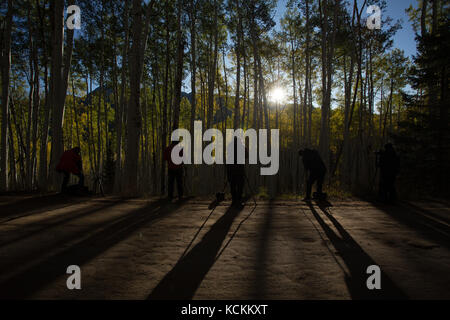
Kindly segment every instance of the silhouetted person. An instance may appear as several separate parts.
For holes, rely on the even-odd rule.
[[[380,169],[380,184],[379,188],[380,196],[383,201],[391,203],[395,202],[397,196],[395,188],[395,180],[397,175],[399,171],[400,164],[399,163],[399,159],[391,143],[385,144],[384,150],[378,153],[379,157],[378,161],[378,165]]]
[[[326,172],[326,167],[319,154],[318,151],[306,148],[304,150],[300,150],[299,154],[302,158],[303,163],[306,174],[308,174],[306,192],[306,197],[302,200],[310,200],[311,198],[312,185],[317,181],[317,192],[318,196],[323,195],[322,190],[324,179]]]
[[[183,164],[174,164],[171,157],[172,149],[180,142],[176,141],[172,141],[172,143],[165,149],[164,154],[164,158],[168,163],[168,196],[169,200],[173,200],[174,183],[176,179],[177,186],[178,198],[180,201],[183,196]],[[183,156],[183,150],[180,151],[180,156]]]
[[[238,207],[242,205],[242,196],[244,187],[245,179],[245,164],[239,164],[237,160],[238,160],[238,144],[240,148],[244,147],[244,162],[248,156],[247,151],[243,145],[241,140],[236,137],[234,137],[233,141],[227,147],[227,155],[234,147],[234,160],[233,164],[226,164],[227,176],[228,181],[230,185],[230,190],[232,197],[232,206]]]
[[[80,188],[84,186],[84,178],[82,166],[81,150],[80,147],[75,147],[75,148],[68,150],[63,153],[57,166],[56,167],[56,171],[64,174],[62,185],[61,192],[67,192],[67,187],[71,173],[79,178],[78,184]]]

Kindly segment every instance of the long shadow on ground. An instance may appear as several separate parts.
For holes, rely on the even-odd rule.
[[[311,202],[308,202],[307,205],[333,245],[339,255],[344,261],[350,273],[345,272],[345,280],[352,299],[362,299],[366,300],[373,299],[407,299],[406,295],[381,269],[381,290],[368,290],[366,283],[369,276],[366,272],[368,266],[377,264],[359,245],[336,219],[328,211],[327,206],[318,201],[318,205],[323,214],[329,219],[338,232],[338,234],[334,232],[322,218],[316,210]]]
[[[95,257],[126,238],[140,228],[156,220],[167,216],[181,207],[183,203],[171,204],[164,200],[161,200],[150,203],[149,205],[130,212],[124,216],[117,218],[115,222],[109,225],[100,231],[65,250],[52,256],[47,259],[32,266],[11,277],[0,283],[0,299],[22,299],[28,297],[53,280],[66,273],[66,268],[70,265],[76,265],[81,266]]]
[[[410,202],[405,201],[401,201],[400,204],[401,206],[406,208],[410,208],[416,212],[420,213],[426,216],[431,219],[441,220],[440,221],[440,222],[447,225],[448,227],[450,224],[450,217],[445,214],[440,214],[433,210],[428,209]],[[434,208],[435,210],[439,210],[441,208]],[[450,208],[449,204],[447,207]]]
[[[269,200],[268,209],[264,216],[264,221],[261,227],[259,237],[260,235],[260,240],[258,246],[256,258],[255,268],[256,272],[255,273],[254,286],[252,296],[257,300],[266,298],[267,288],[266,274],[267,264],[267,259],[269,255],[269,245],[271,233],[273,226],[274,207],[273,200]]]
[[[425,238],[436,242],[450,249],[450,226],[444,217],[443,218],[428,210],[421,208],[409,203],[403,202],[393,205],[385,204],[375,201],[369,201],[374,207],[384,212],[397,221],[417,231]]]
[[[48,194],[50,195],[39,196],[28,198],[24,200],[19,200],[12,202],[0,205],[0,222],[7,221],[11,219],[27,216],[31,214],[36,214],[45,212],[68,206],[85,201],[86,201],[86,197],[72,197],[67,195],[61,194]]]
[[[83,239],[99,230],[108,227],[127,215],[125,214],[119,218],[115,216],[110,217],[107,215],[103,215],[104,219],[98,221],[94,221],[82,227],[71,229],[70,225],[61,225],[58,230],[63,231],[51,238],[52,233],[47,231],[47,240],[36,241],[30,242],[25,246],[15,251],[9,251],[12,250],[11,246],[15,246],[21,242],[10,243],[6,246],[0,247],[0,254],[8,258],[0,260],[0,274],[13,271],[14,271],[18,265],[33,263],[41,260],[42,256],[46,254],[50,256],[55,252],[59,252],[60,248],[69,247],[71,243],[77,242],[81,239]]]
[[[181,300],[192,299],[196,291],[206,275],[216,260],[216,256],[220,249],[233,222],[241,210],[230,207],[221,218],[218,219],[198,244],[193,247],[185,256],[181,258],[173,268],[160,282],[153,290],[148,297],[148,299],[161,300]]]
[[[84,209],[78,209],[69,211],[50,219],[46,219],[37,223],[32,222],[28,225],[22,226],[22,230],[23,228],[30,229],[25,232],[20,232],[18,233],[15,229],[4,233],[0,235],[1,240],[4,238],[8,240],[0,242],[0,248],[11,244],[15,244],[19,241],[29,238],[39,233],[47,231],[52,228],[60,226],[77,219],[94,214],[97,212],[110,208],[119,204],[124,201],[122,199],[118,199],[113,201],[102,203],[99,205],[94,204],[94,205]]]

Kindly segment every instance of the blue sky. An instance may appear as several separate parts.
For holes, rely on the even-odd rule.
[[[405,11],[412,3],[413,7],[418,7],[417,0],[391,0],[387,2],[387,15],[395,20],[400,19],[402,20],[402,29],[399,30],[394,37],[394,47],[404,50],[406,55],[410,56],[410,57],[416,53],[416,49],[415,34],[408,16]]]
[[[416,53],[416,47],[415,36],[412,25],[406,12],[405,11],[412,3],[413,7],[418,7],[417,0],[387,0],[387,8],[382,13],[382,19],[384,15],[391,17],[395,21],[401,19],[402,21],[402,29],[399,30],[394,37],[394,41],[393,46],[405,51],[405,55],[410,56],[410,57]],[[274,19],[277,24],[276,28],[279,28],[279,21],[283,16],[286,10],[286,6],[287,0],[278,0]],[[369,0],[367,2],[368,6],[373,3]],[[357,1],[362,5],[363,1],[359,0]],[[363,16],[366,14],[363,11]]]
[[[393,47],[404,50],[406,56],[412,57],[412,55],[416,54],[416,49],[415,34],[408,16],[405,11],[412,3],[413,7],[418,7],[417,0],[387,0],[387,8],[382,13],[382,20],[385,15],[390,17],[395,21],[402,20],[402,28],[398,30],[393,39]],[[285,15],[287,0],[278,0],[276,9],[275,10],[274,20],[277,24],[274,29],[280,30],[280,19]],[[183,90],[187,92],[191,92],[190,85],[190,76],[189,74],[183,82]],[[234,75],[229,73],[229,81],[234,81]],[[368,5],[372,4],[372,0],[367,0]],[[358,0],[358,2],[362,6],[363,0]],[[363,17],[367,13],[363,12]]]

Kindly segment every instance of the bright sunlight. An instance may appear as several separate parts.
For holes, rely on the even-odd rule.
[[[270,92],[268,97],[271,102],[279,103],[283,103],[281,102],[285,101],[286,95],[285,91],[281,88],[279,87],[275,87],[277,88],[272,89],[272,91]]]

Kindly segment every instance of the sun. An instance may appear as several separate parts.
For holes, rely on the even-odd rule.
[[[279,87],[272,89],[269,95],[269,100],[272,102],[280,103],[284,101],[286,96],[286,95],[283,89]]]

